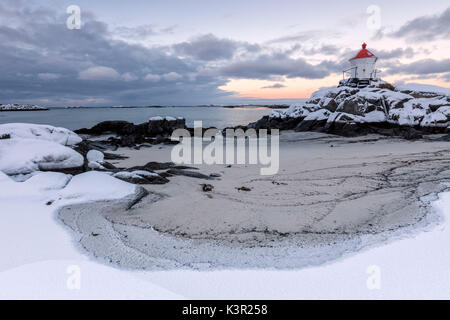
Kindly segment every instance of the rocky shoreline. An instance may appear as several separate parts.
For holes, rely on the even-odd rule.
[[[269,115],[253,123],[241,128],[246,129],[266,129],[293,130],[299,132],[314,131],[345,136],[357,136],[371,134],[378,134],[386,136],[396,136],[408,139],[419,139],[425,134],[450,133],[450,95],[443,87],[443,92],[434,88],[411,88],[405,87],[397,89],[385,83],[380,83],[363,89],[344,87],[322,89],[312,94],[311,98],[302,104],[295,104],[286,110],[275,110]]]

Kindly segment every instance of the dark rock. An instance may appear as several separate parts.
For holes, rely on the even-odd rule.
[[[202,174],[202,173],[185,170],[172,168],[172,169],[167,170],[167,172],[173,175],[181,175],[190,177],[195,178],[210,180],[214,179],[208,175]]]
[[[215,173],[211,173],[209,176],[213,178],[217,178],[221,177],[221,174]]]
[[[126,177],[116,176],[116,178],[133,184],[165,184],[169,182],[169,180],[165,177],[159,175],[157,176],[153,176],[135,175],[137,176],[130,177]]]
[[[116,137],[111,137],[100,143],[104,145],[99,145],[97,149],[104,150],[111,148],[111,146],[119,147],[132,147],[147,142],[151,144],[157,144],[161,143],[168,144],[174,144],[179,142],[170,140],[171,133],[176,129],[186,128],[184,119],[169,120],[165,119],[152,120],[138,125],[125,121],[107,121],[101,122],[89,129],[84,128],[74,131],[79,134],[97,135],[108,134],[116,134]],[[90,141],[91,145],[94,145],[94,142]]]
[[[240,191],[244,191],[248,192],[251,191],[251,188],[250,188],[243,186],[235,189],[239,190],[237,191],[239,192]]]
[[[172,162],[162,162],[164,163],[158,162],[148,162],[148,163],[142,166],[136,166],[129,169],[130,170],[132,171],[137,170],[144,170],[149,171],[162,170],[166,170],[174,167],[176,165]]]
[[[419,139],[423,138],[423,137],[422,133],[415,129],[411,127],[402,127],[401,130],[400,136],[408,140],[412,140]]]
[[[129,158],[126,156],[121,155],[117,154],[107,153],[108,152],[103,152],[104,156],[104,159],[107,160],[121,160]]]
[[[314,131],[322,131],[323,129],[326,124],[327,120],[303,120],[296,126],[294,130],[297,132]]]
[[[214,188],[215,187],[210,184],[201,184],[202,188],[202,191],[205,192],[209,192],[213,191]]]
[[[85,166],[79,166],[81,167],[67,168],[58,168],[60,169],[53,168],[48,170],[46,169],[39,168],[40,171],[44,171],[44,172],[48,171],[53,172],[58,172],[66,174],[75,175],[83,173],[87,171],[87,170]]]
[[[102,163],[102,165],[105,169],[112,170],[117,170],[118,168],[114,166],[114,165],[110,163],[105,161],[105,162]]]
[[[371,89],[369,94],[362,92],[357,88],[342,87],[337,90],[331,90],[313,97],[306,101],[306,103],[296,108],[291,117],[287,114],[276,113],[273,117],[265,116],[259,120],[249,124],[246,128],[267,129],[270,134],[271,129],[303,131],[315,131],[351,137],[372,134],[401,137],[405,139],[421,139],[424,134],[449,132],[450,115],[447,114],[447,108],[450,104],[450,97],[439,96],[428,104],[422,100],[414,100],[414,96],[403,96],[392,93],[392,88]],[[405,126],[398,123],[401,112],[391,111],[405,108],[406,101],[414,111],[404,110],[407,114],[411,112],[409,116],[412,123],[418,123],[421,125],[411,126]],[[321,110],[328,119],[324,120],[304,120],[307,114]],[[385,117],[386,121],[369,123],[364,121],[372,118],[365,115],[376,111],[383,114],[373,114],[379,119]],[[431,122],[423,123],[424,116],[434,112],[440,114]]]
[[[120,135],[125,134],[130,134],[134,132],[135,128],[135,124],[125,121],[104,121],[99,123],[93,127],[89,129],[83,128],[75,131],[75,133],[82,134],[87,134],[98,135],[108,133],[115,133]]]

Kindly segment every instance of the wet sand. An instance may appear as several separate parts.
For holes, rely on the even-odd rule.
[[[259,176],[260,166],[252,165],[198,165],[201,173],[219,173],[221,177],[214,180],[204,180],[181,176],[172,177],[167,185],[143,185],[151,193],[129,209],[134,196],[116,201],[108,201],[65,207],[59,213],[60,219],[74,230],[82,246],[95,257],[122,267],[153,270],[179,268],[210,269],[239,268],[298,268],[321,264],[395,238],[413,235],[428,226],[439,222],[439,216],[432,211],[429,205],[446,187],[442,182],[450,182],[450,150],[448,142],[431,141],[429,137],[424,140],[412,141],[374,136],[345,138],[315,133],[283,132],[280,139],[280,170],[276,176]],[[113,163],[117,166],[127,167],[144,164],[150,161],[170,161],[171,146],[154,146],[138,150],[121,148],[115,152],[130,157]],[[201,183],[213,184],[213,192],[202,192]],[[243,185],[252,191],[238,191]]]

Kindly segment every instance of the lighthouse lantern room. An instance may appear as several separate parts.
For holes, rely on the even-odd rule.
[[[367,49],[367,44],[363,42],[362,49],[354,57],[349,60],[351,65],[349,69],[343,71],[343,76],[344,80],[340,81],[339,86],[364,87],[370,85],[371,81],[375,81],[376,77],[377,70],[375,69],[375,65],[378,59],[374,54]],[[346,79],[346,75],[350,77]]]

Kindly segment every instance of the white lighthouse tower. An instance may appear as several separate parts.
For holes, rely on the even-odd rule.
[[[362,48],[357,54],[357,55],[350,59],[351,68],[343,71],[344,80],[340,82],[340,85],[346,85],[354,87],[364,87],[370,84],[370,82],[376,78],[376,72],[375,65],[378,59],[374,54],[367,49],[367,44],[363,42]],[[350,79],[345,79],[346,74],[350,75]]]

